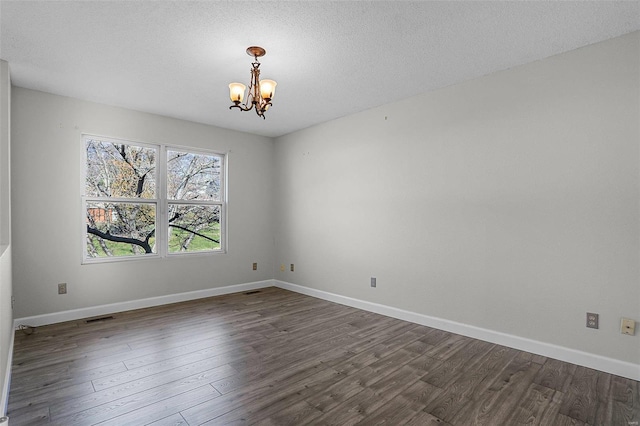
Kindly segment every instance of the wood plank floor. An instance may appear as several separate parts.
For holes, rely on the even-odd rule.
[[[31,336],[16,331],[8,412],[12,426],[46,424],[67,425],[227,425],[248,424],[271,425],[549,425],[637,425],[640,418],[640,382],[340,305],[275,288],[253,291],[116,314],[114,319],[95,322],[75,321],[37,328]]]

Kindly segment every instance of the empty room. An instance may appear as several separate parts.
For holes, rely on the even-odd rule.
[[[37,425],[489,425],[638,425],[640,421],[640,27],[640,1],[0,1],[0,426]]]

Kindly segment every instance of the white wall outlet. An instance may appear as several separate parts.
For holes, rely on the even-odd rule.
[[[370,286],[374,288],[377,286],[377,279],[375,277],[371,277]]]
[[[58,286],[58,294],[67,294],[67,283],[59,283]]]
[[[626,318],[622,318],[621,321],[621,333],[623,334],[630,335],[634,335],[635,333],[635,321],[631,319]]]

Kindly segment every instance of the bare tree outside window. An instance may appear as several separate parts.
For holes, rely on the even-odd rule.
[[[160,253],[184,253],[220,250],[223,194],[222,179],[223,156],[216,154],[202,153],[166,148],[166,163],[158,164],[159,154],[162,147],[85,137],[86,161],[85,178],[86,240],[86,258],[111,258],[157,254],[159,241],[164,241]],[[158,178],[163,182],[164,193],[158,194]],[[158,217],[160,211],[166,211],[165,217]],[[159,233],[158,226],[166,227]]]
[[[221,202],[221,160],[220,156],[197,154],[179,151],[167,150],[167,186],[169,237],[169,253],[220,249],[220,206],[215,204],[200,204],[204,202]]]

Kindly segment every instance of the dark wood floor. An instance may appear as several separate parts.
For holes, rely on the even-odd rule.
[[[16,334],[9,405],[11,426],[44,424],[73,425],[225,425],[234,424],[287,425],[347,425],[351,424],[420,425],[637,425],[640,418],[640,383],[578,366],[274,288],[268,288],[252,294],[236,294],[116,314],[114,319],[91,323],[76,321],[38,328],[32,335]]]

